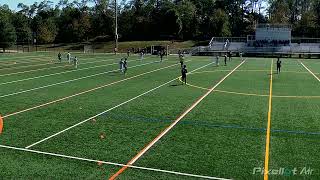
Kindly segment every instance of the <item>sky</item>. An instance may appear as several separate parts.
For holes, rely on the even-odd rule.
[[[0,0],[0,5],[4,5],[5,4],[9,5],[9,8],[12,10],[17,10],[17,6],[19,3],[23,3],[27,5],[31,5],[36,1],[38,0]],[[51,1],[55,4],[59,2],[59,0],[49,0]],[[40,2],[39,0],[37,1]]]

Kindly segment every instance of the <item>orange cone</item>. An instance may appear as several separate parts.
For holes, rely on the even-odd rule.
[[[0,114],[0,135],[2,133],[3,129],[3,119]]]

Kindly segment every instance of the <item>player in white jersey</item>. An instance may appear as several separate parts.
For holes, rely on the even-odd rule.
[[[67,54],[67,59],[69,63],[70,65],[71,63],[71,55],[69,51]]]
[[[74,66],[77,70],[79,62],[79,61],[77,57],[75,56],[73,60]]]

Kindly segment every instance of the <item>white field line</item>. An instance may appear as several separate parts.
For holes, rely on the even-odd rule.
[[[0,148],[10,149],[13,150],[27,152],[36,154],[45,155],[62,158],[74,160],[84,161],[88,162],[99,163],[109,165],[124,167],[125,166],[124,164],[111,162],[98,160],[91,159],[78,157],[60,154],[47,152],[40,151],[27,149],[23,148],[13,147],[12,146],[0,145]],[[165,170],[152,168],[137,166],[127,166],[134,169],[138,169],[150,171],[165,173],[169,174],[173,174],[183,176],[199,178],[207,179],[222,180],[232,180],[230,179],[220,178],[216,177],[206,176],[180,172]]]
[[[320,82],[320,81],[319,77],[318,77],[307,67],[301,62],[300,62],[303,67],[310,73]]]
[[[39,69],[24,71],[12,73],[4,74],[1,75],[0,73],[0,77],[12,75],[21,74],[31,72],[41,71],[50,69],[54,69],[64,67],[67,65],[63,65],[62,66],[58,66],[46,68],[44,68]],[[114,61],[112,60],[116,60],[119,58],[114,58],[116,59],[111,59],[103,60],[88,62],[85,63],[81,63],[81,65],[88,64],[103,62]],[[66,66],[74,66],[72,65],[66,64],[68,65]]]
[[[99,89],[103,88],[126,81],[132,79],[148,74],[165,69],[176,65],[178,64],[174,64],[169,66],[168,66],[154,70],[143,73],[127,78],[117,81],[106,84],[101,86],[95,87],[95,88],[84,91],[68,96],[52,101],[39,105],[29,108],[15,112],[8,114],[4,116],[3,117],[3,118],[7,118],[15,115],[30,111],[36,109],[46,106],[62,101],[78,96],[84,94],[95,91]],[[188,62],[187,60],[186,62]]]
[[[96,66],[91,67],[83,68],[72,70],[56,73],[49,74],[45,75],[39,76],[23,79],[12,81],[1,83],[0,84],[0,85],[13,84],[11,83],[23,82],[25,81],[37,79],[47,77],[58,75],[65,74],[69,73],[74,72],[85,70],[98,68],[103,67],[105,67],[115,65],[120,63],[117,62],[115,63],[108,64],[104,65]],[[130,62],[134,62],[139,60],[132,60],[134,61],[130,61]]]
[[[26,60],[22,60],[14,61],[16,60],[8,61],[1,61],[0,59],[0,65],[15,65],[26,64],[46,62],[51,62],[51,59],[46,58],[48,59],[46,59],[38,57],[36,58],[34,58]],[[14,56],[13,58],[15,58]]]
[[[49,61],[48,63],[40,64],[29,65],[25,66],[11,67],[0,68],[0,70],[9,70],[20,69],[28,67],[44,66],[46,65],[53,64],[65,64],[61,66],[63,66],[68,62],[66,61],[62,61],[62,63],[60,63],[56,61],[51,61],[51,62]],[[97,59],[93,57],[94,58],[86,58],[85,61],[88,59]],[[87,63],[81,63],[84,64],[89,64]],[[111,59],[110,59],[107,60],[111,61]],[[96,62],[100,62],[98,61],[93,61]],[[112,60],[116,60],[114,59],[112,59]],[[90,63],[92,63],[91,61]],[[60,65],[59,67],[61,67]]]
[[[127,163],[127,165],[131,165],[133,164],[142,156],[156,143],[171,130],[174,126],[190,112],[205,98],[228,77],[246,61],[244,61],[242,62],[230,72],[225,76],[216,84],[194,103],[184,112],[169,126],[144,148],[132,159]],[[127,166],[123,167],[124,168]],[[124,171],[123,169],[122,172]]]
[[[7,56],[5,57],[1,57],[0,55],[0,62],[12,62],[10,61],[6,61],[9,60],[10,60],[14,58],[15,60],[11,61],[13,62],[16,60],[21,61],[24,61],[25,58],[33,58],[31,59],[36,58],[41,58],[38,56],[47,57],[46,55],[41,55],[25,56],[20,56],[12,55],[12,57]]]
[[[117,108],[126,104],[139,98],[156,90],[176,80],[178,78],[175,78],[171,80],[156,87],[141,94],[132,98],[117,105],[113,107],[95,115],[76,124],[58,132],[52,135],[34,143],[26,147],[27,149],[32,147],[36,145],[54,137],[60,134],[78,126],[84,123],[102,115]],[[196,69],[190,72],[193,72],[203,68],[213,63],[209,63],[209,64],[203,66]]]
[[[113,72],[116,72],[120,70],[118,69],[117,69],[109,71],[86,76],[79,78],[77,78],[69,80],[56,83],[43,86],[26,90],[21,91],[4,95],[1,95],[0,98],[2,98],[12,96],[29,92],[37,90],[42,89],[59,85],[64,84],[81,80],[98,76],[106,74]],[[131,68],[142,66],[154,63],[157,63],[155,62],[148,62],[150,63],[146,63],[138,65],[132,66]]]
[[[54,57],[43,56],[45,57],[34,57],[31,59],[23,60],[19,59],[18,61],[14,60],[10,61],[1,61],[1,58],[0,61],[0,65],[13,65],[28,64],[35,63],[33,64],[44,62],[52,62],[52,58]],[[85,60],[89,59],[104,58],[102,57],[89,57],[85,58]],[[65,57],[62,61],[65,62],[67,62]],[[19,58],[17,57],[11,57],[14,58]]]
[[[13,67],[9,67],[1,68],[0,70],[11,70],[20,69],[24,68],[31,67],[43,66],[51,64],[57,64],[53,62],[49,62],[47,63],[41,64],[29,65],[25,66]]]

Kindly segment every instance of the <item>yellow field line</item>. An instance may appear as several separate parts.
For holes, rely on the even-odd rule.
[[[268,116],[268,123],[267,127],[266,142],[265,157],[264,174],[264,180],[268,180],[269,163],[269,159],[270,143],[270,138],[271,120],[272,102],[272,92],[273,74],[273,58],[271,62],[270,79],[270,84],[269,99]]]

